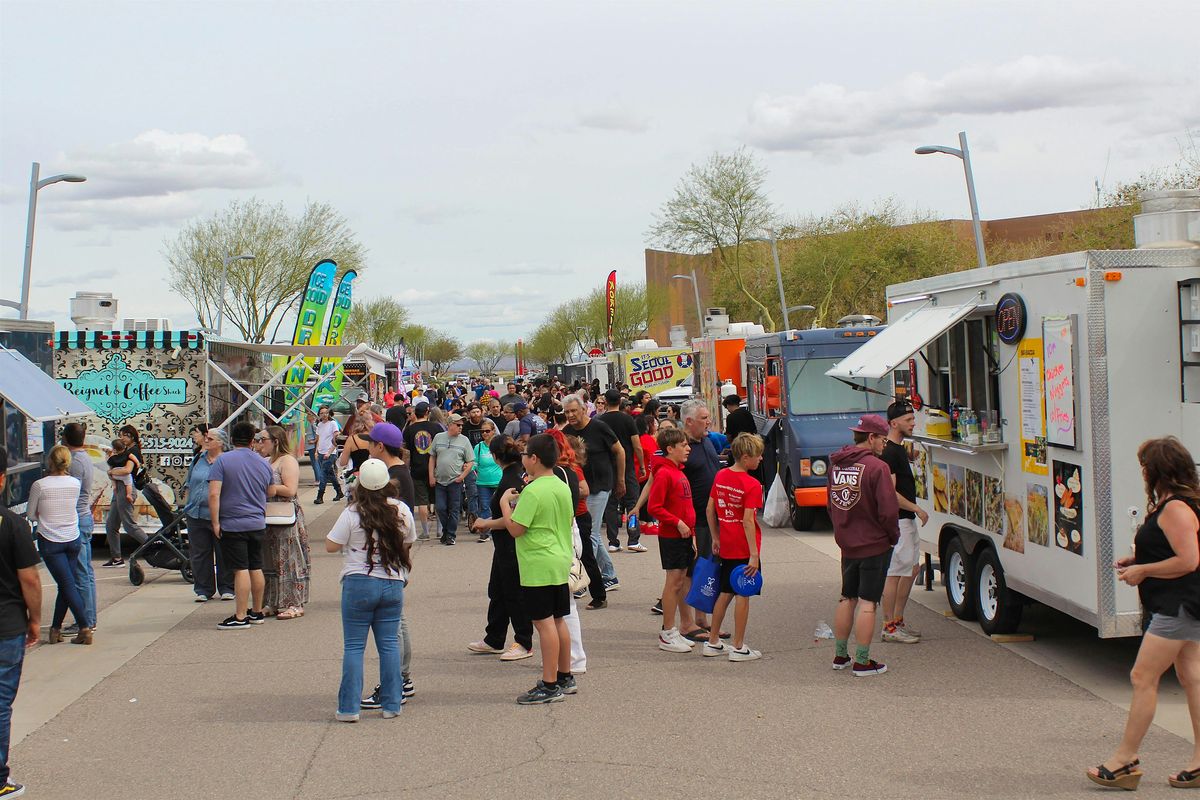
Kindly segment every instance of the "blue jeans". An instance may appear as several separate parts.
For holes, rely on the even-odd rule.
[[[332,483],[336,495],[342,495],[342,488],[336,474],[336,468],[337,453],[335,451],[327,455],[318,455],[318,482],[317,497],[322,499],[327,484]]]
[[[319,464],[317,458],[317,454],[315,446],[309,448],[305,451],[310,461],[310,465],[313,471],[315,482],[319,483],[320,479]]]
[[[481,518],[487,519],[491,519],[491,502],[497,486],[487,486],[480,484],[478,486],[479,502],[479,510],[476,515]]]
[[[53,542],[38,535],[38,545],[43,561],[58,587],[51,627],[61,629],[68,607],[76,620],[88,620],[88,615],[76,587],[80,546],[78,539],[67,542]]]
[[[189,548],[189,558],[193,576],[193,590],[196,595],[210,598],[220,594],[234,594],[234,577],[222,555],[220,540],[213,535],[212,521],[188,516],[187,521]]]
[[[468,472],[464,479],[464,487],[466,502],[466,506],[470,513],[477,517],[481,516],[478,509],[479,494],[476,474],[473,470]]]
[[[7,783],[10,773],[8,763],[12,707],[20,682],[25,651],[25,633],[18,636],[0,640],[0,787]]]
[[[442,528],[441,537],[449,539],[455,539],[462,506],[464,485],[460,482],[453,482],[445,485],[438,483],[435,488],[435,503],[437,516]]]
[[[615,569],[604,542],[603,533],[604,524],[603,519],[604,511],[611,493],[609,490],[590,494],[586,500],[586,505],[592,520],[591,541],[595,551],[597,564],[605,581],[616,580]]]
[[[404,581],[349,574],[342,581],[342,597],[341,604],[344,644],[341,682],[338,697],[338,712],[342,714],[359,714],[363,688],[364,653],[368,630],[372,630],[380,661],[380,697],[383,711],[399,713],[401,697],[401,658],[398,634],[402,616]]]
[[[94,570],[92,562],[92,536],[95,527],[93,515],[89,512],[78,515],[80,534],[80,548],[76,581],[76,589],[80,596],[88,618],[83,621],[77,619],[75,623],[89,627],[94,627],[96,622],[96,588]]]

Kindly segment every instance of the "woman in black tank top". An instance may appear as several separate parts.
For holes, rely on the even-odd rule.
[[[1159,679],[1172,664],[1188,697],[1189,712],[1194,725],[1200,727],[1200,579],[1200,483],[1192,455],[1173,436],[1145,441],[1138,450],[1148,497],[1148,518],[1134,537],[1135,552],[1116,561],[1117,580],[1138,588],[1143,610],[1150,620],[1131,674],[1133,694],[1123,738],[1110,759],[1086,772],[1088,778],[1099,785],[1134,790],[1143,774],[1137,752],[1155,714]],[[1170,785],[1181,788],[1200,788],[1200,741],[1187,768],[1168,777]]]
[[[339,459],[339,465],[344,467],[349,463],[353,473],[357,474],[362,465],[369,457],[368,443],[361,435],[367,433],[373,420],[369,411],[364,415],[359,415],[355,421],[353,431],[344,444],[342,454]]]

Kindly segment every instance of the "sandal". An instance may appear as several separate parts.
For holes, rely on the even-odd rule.
[[[303,616],[304,612],[302,608],[291,607],[276,614],[276,619],[281,620],[286,620],[295,619]]]
[[[1134,759],[1133,761],[1115,770],[1110,770],[1101,764],[1096,768],[1098,773],[1094,775],[1089,771],[1085,773],[1089,780],[1099,785],[1111,788],[1119,788],[1129,791],[1136,790],[1144,771],[1136,768],[1140,765],[1140,759]]]
[[[1183,770],[1168,778],[1169,785],[1175,788],[1200,788],[1200,768]]]

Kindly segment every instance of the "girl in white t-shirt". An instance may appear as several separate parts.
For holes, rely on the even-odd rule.
[[[341,605],[344,642],[343,665],[336,720],[355,723],[359,718],[363,681],[363,658],[368,630],[374,630],[376,647],[380,658],[380,702],[384,719],[393,718],[399,713],[402,693],[401,658],[398,633],[403,603],[403,592],[411,566],[410,548],[415,539],[415,527],[411,513],[397,498],[398,490],[390,480],[386,465],[379,459],[369,459],[361,466],[354,499],[342,513],[327,536],[326,549],[330,553],[343,552]]]

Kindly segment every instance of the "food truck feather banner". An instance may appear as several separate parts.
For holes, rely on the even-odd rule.
[[[341,277],[333,304],[333,308],[326,331],[325,346],[340,346],[346,325],[348,321],[352,304],[352,284],[357,274],[354,270],[349,270]],[[326,402],[335,403],[340,394],[344,374],[338,372],[331,380],[323,378],[335,370],[341,359],[322,359],[319,371],[323,379],[321,385],[315,392],[314,405]]]
[[[310,275],[298,315],[292,345],[300,346],[317,345],[320,340],[326,314],[332,294],[337,265],[333,260],[322,260],[315,265]],[[290,369],[284,381],[285,390],[288,406],[302,394],[309,370],[314,368],[315,359],[308,359]]]
[[[606,301],[607,348],[610,353],[613,349],[613,333],[615,310],[616,270],[612,270],[607,278],[605,295]]]

